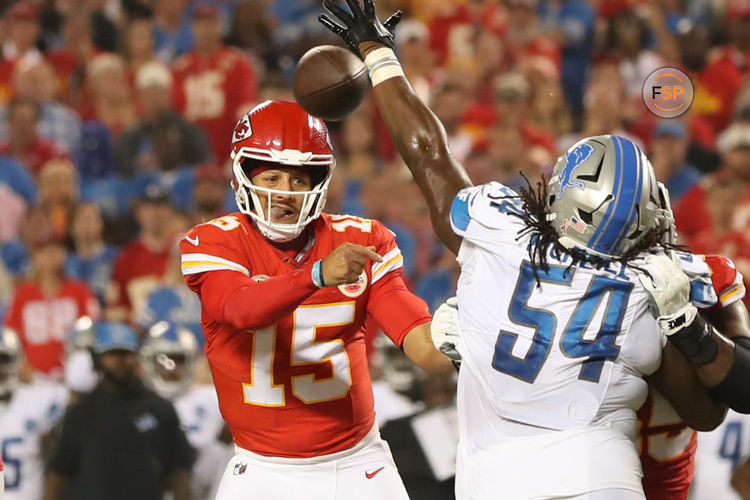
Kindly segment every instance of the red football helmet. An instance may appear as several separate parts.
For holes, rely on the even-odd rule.
[[[307,224],[319,216],[324,206],[328,188],[335,164],[331,143],[326,126],[321,120],[310,115],[294,102],[275,100],[268,100],[254,107],[238,122],[233,131],[231,157],[233,164],[236,200],[240,211],[252,217],[263,235],[273,241],[289,241],[299,235]],[[287,166],[312,168],[311,176],[314,184],[310,191],[287,191],[265,188],[253,185],[251,181],[251,172],[258,161],[276,163]],[[272,223],[270,213],[264,214],[258,195],[266,195],[270,207],[272,194],[291,194],[304,196],[302,207],[297,222],[293,224]]]

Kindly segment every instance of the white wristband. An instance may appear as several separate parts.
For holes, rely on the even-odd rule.
[[[366,56],[364,61],[369,73],[370,79],[373,87],[393,77],[404,76],[403,70],[399,62],[392,49],[384,47],[375,50],[371,52]]]

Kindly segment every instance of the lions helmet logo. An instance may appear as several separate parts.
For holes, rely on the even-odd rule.
[[[242,141],[246,139],[252,135],[252,129],[249,118],[246,114],[240,121],[239,121],[235,127],[233,136],[232,140],[232,144]]]
[[[584,189],[584,184],[579,181],[573,181],[572,178],[574,170],[586,160],[590,157],[594,149],[591,145],[584,143],[581,144],[571,151],[565,154],[566,158],[566,165],[561,173],[560,186],[557,196],[561,197],[565,189],[569,187],[577,187],[580,189]]]

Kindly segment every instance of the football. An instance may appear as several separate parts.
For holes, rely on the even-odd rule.
[[[369,86],[367,71],[362,61],[355,55],[344,48],[328,45],[313,47],[300,58],[293,80],[293,90],[295,98],[302,108],[314,116],[331,121],[342,120],[359,105]]]

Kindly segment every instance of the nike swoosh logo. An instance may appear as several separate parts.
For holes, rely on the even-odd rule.
[[[381,471],[385,468],[383,467],[379,468],[374,471],[370,473],[369,474],[366,470],[365,472],[365,475],[367,479],[371,479]]]
[[[185,239],[189,242],[195,246],[199,246],[199,236],[196,235],[194,238],[188,237],[190,236],[185,236]]]

